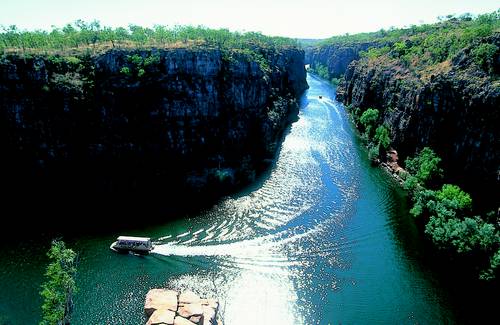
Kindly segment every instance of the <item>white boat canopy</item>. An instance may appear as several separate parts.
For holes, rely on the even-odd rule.
[[[150,238],[146,237],[142,237],[124,236],[120,236],[116,239],[119,241],[127,241],[144,242],[149,242],[150,240]]]

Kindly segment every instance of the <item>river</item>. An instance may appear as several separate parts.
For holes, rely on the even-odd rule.
[[[406,324],[455,323],[455,317],[448,292],[438,285],[435,275],[418,261],[425,252],[419,243],[419,236],[409,216],[404,195],[391,178],[382,170],[371,167],[341,104],[335,100],[335,88],[310,74],[307,79],[310,87],[302,99],[299,120],[292,125],[284,140],[273,167],[254,184],[239,194],[224,199],[211,208],[190,217],[165,216],[165,220],[177,220],[150,227],[138,227],[126,234],[152,237],[157,243],[154,254],[144,257],[114,254],[108,248],[118,233],[83,235],[65,241],[80,254],[77,282],[79,290],[75,298],[74,324],[140,324],[145,322],[142,309],[146,292],[152,287],[192,288],[203,296],[217,297],[221,302],[221,311],[226,324],[351,324],[378,323]],[[28,238],[25,242],[0,248],[0,324],[37,324],[40,312],[39,288],[47,260],[44,255],[49,245],[49,239],[42,245]],[[139,223],[144,223],[148,216],[140,216]]]

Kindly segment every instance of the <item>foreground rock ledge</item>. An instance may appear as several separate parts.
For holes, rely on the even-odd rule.
[[[173,290],[161,289],[150,289],[146,296],[144,309],[145,313],[148,318],[146,325],[166,324],[167,325],[223,325],[218,316],[218,310],[219,304],[217,300],[213,299],[202,299],[197,295],[191,291],[179,292]]]

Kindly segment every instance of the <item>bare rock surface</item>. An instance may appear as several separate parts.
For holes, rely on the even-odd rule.
[[[147,316],[151,316],[156,310],[168,310],[176,312],[178,308],[178,299],[177,301],[178,294],[176,291],[163,289],[151,289],[147,294],[144,309]]]
[[[146,325],[221,325],[222,323],[218,315],[219,303],[216,299],[210,298],[202,298],[194,292],[190,291],[179,292],[165,289],[151,289],[146,296],[144,309],[147,317],[149,318]]]

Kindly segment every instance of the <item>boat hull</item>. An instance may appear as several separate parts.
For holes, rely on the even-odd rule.
[[[143,255],[149,255],[152,249],[137,249],[133,248],[121,247],[118,245],[117,246],[117,242],[114,242],[114,243],[110,245],[110,249],[115,252],[118,253],[124,254],[131,253]]]

